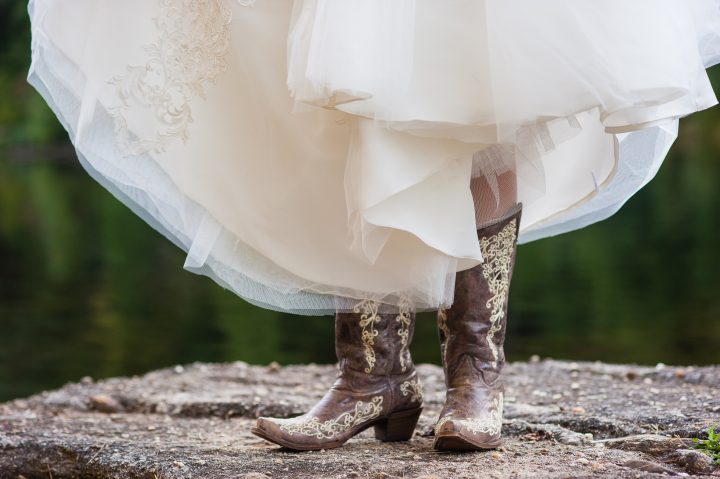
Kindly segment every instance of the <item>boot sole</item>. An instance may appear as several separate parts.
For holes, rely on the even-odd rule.
[[[255,427],[251,427],[251,433],[268,441],[288,449],[299,451],[310,451],[336,448],[341,446],[351,438],[371,427],[375,426],[375,438],[383,442],[407,441],[411,439],[423,408],[414,409],[401,411],[391,414],[385,418],[375,420],[361,426],[345,439],[333,441],[323,444],[304,444],[269,436],[265,431]]]
[[[469,439],[459,435],[443,435],[445,436],[436,437],[433,443],[433,448],[442,451],[479,451],[496,449],[500,446],[502,441],[498,439],[494,441],[480,443],[474,442]]]

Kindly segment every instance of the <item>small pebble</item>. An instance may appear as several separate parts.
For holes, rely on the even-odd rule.
[[[102,394],[97,394],[99,395],[94,395],[89,398],[90,406],[91,408],[104,413],[113,413],[120,412],[123,408],[117,400],[110,396]]]

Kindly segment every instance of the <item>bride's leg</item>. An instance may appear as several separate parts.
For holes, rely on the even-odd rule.
[[[484,176],[478,176],[471,179],[470,187],[472,194],[475,206],[476,228],[479,230],[486,224],[502,216],[514,206],[517,202],[517,180],[514,171],[506,171],[506,172],[495,175],[489,179]]]
[[[443,450],[469,450],[493,448],[500,446],[504,388],[501,374],[505,359],[503,348],[506,326],[508,291],[514,265],[517,238],[522,205],[517,203],[514,172],[507,172],[498,176],[494,186],[483,177],[475,178],[471,186],[476,206],[477,233],[484,261],[480,266],[457,273],[454,302],[450,309],[438,311],[438,325],[447,390],[446,402],[436,425],[434,447]]]

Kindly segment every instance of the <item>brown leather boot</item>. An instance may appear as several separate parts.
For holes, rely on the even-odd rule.
[[[371,426],[375,426],[375,437],[383,441],[405,441],[411,438],[422,408],[422,387],[417,377],[408,347],[413,337],[415,316],[408,302],[401,305],[398,313],[379,313],[380,303],[367,299],[356,305],[353,313],[338,313],[335,320],[336,352],[339,362],[339,373],[336,381],[323,398],[308,413],[290,419],[258,418],[252,433],[277,444],[294,450],[315,450],[339,447],[349,439]]]
[[[506,215],[477,230],[484,262],[474,268],[457,273],[454,302],[451,308],[438,311],[438,326],[447,390],[446,401],[435,428],[434,448],[441,450],[476,450],[497,448],[501,443],[504,386],[501,373],[505,360],[503,348],[506,327],[508,292],[515,260],[516,248],[522,205],[517,203]]]

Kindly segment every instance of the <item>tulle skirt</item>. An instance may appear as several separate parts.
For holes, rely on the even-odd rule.
[[[183,268],[208,276],[252,303],[278,310],[315,314],[351,309],[360,300],[371,298],[389,305],[412,304],[420,311],[452,304],[455,273],[481,263],[470,180],[512,171],[517,179],[518,200],[524,204],[519,242],[526,242],[580,228],[608,217],[653,177],[676,137],[679,118],[717,104],[705,68],[720,62],[720,2],[716,0],[448,0],[31,0],[32,64],[28,79],[47,101],[69,133],[81,163],[90,175],[152,226],[188,253]]]

